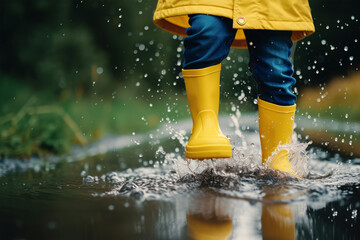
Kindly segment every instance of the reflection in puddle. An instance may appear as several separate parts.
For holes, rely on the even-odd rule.
[[[293,211],[290,205],[286,203],[268,203],[264,202],[262,208],[262,215],[261,219],[263,239],[295,239],[295,224],[293,215]],[[266,187],[265,192],[264,200],[279,200],[289,197],[282,195],[287,192],[286,186]]]
[[[233,210],[229,208],[229,200],[225,198],[218,197],[213,195],[200,195],[194,199],[193,203],[189,207],[186,218],[187,219],[188,233],[192,238],[198,240],[209,239],[213,240],[228,239],[232,235],[233,229],[232,212]]]
[[[263,201],[261,201],[262,208],[261,213],[257,211],[258,207],[250,206],[251,212],[248,207],[246,203],[239,203],[227,198],[222,197],[211,194],[201,194],[194,199],[187,212],[187,217],[188,233],[192,238],[197,240],[210,239],[215,240],[230,239],[237,239],[245,236],[249,239],[257,239],[262,237],[264,239],[295,239],[295,224],[292,206],[288,203],[277,201],[282,200],[282,194],[286,194],[285,198],[289,197],[286,193],[286,187],[267,187],[264,191]],[[248,214],[252,213],[254,216]]]

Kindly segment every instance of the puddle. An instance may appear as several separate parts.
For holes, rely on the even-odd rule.
[[[259,140],[254,116],[241,116],[241,124],[237,123],[238,116],[221,120],[225,125],[223,132],[229,136],[233,145],[233,158],[225,159],[185,162],[182,155],[186,139],[185,132],[191,128],[191,123],[185,122],[174,125],[169,125],[147,134],[127,136],[115,136],[104,139],[84,149],[75,149],[72,155],[65,158],[57,157],[42,161],[35,159],[25,161],[9,159],[1,161],[0,167],[0,235],[0,239],[37,238],[40,232],[45,238],[68,238],[169,239],[261,239],[265,238],[282,239],[354,239],[360,235],[360,225],[357,214],[360,210],[360,160],[355,158],[349,159],[314,146],[298,142],[284,147],[290,150],[292,162],[299,163],[296,168],[304,177],[299,179],[271,169],[261,164]]]

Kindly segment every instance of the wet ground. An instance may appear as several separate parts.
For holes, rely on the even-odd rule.
[[[182,156],[186,139],[185,131],[190,129],[191,123],[187,121],[176,124],[170,124],[148,134],[136,134],[129,136],[115,136],[104,139],[84,149],[75,149],[70,157],[51,157],[45,162],[35,158],[26,161],[10,159],[0,161],[0,239],[360,239],[360,222],[357,215],[360,210],[360,158],[348,157],[296,141],[291,146],[284,146],[291,151],[293,160],[303,178],[299,179],[272,170],[260,164],[260,148],[254,115],[239,117],[221,119],[223,130],[231,139],[234,146],[232,159],[185,162]],[[236,127],[240,121],[240,128]]]

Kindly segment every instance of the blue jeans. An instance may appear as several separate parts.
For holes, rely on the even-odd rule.
[[[292,63],[289,59],[291,52],[292,43],[291,38],[291,31],[257,30],[244,30],[247,42],[250,57],[249,66],[253,76],[256,80],[258,84],[258,97],[263,100],[279,105],[287,106],[295,104],[296,100],[296,96],[292,91],[292,87],[297,81],[292,77],[293,73]],[[236,29],[232,28],[232,19],[210,15],[195,14],[190,16],[189,22],[190,26],[186,31],[188,35],[184,41],[184,58],[183,69],[196,69],[203,68],[218,64],[228,55],[232,43],[235,37]]]

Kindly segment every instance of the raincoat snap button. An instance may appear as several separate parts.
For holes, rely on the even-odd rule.
[[[246,24],[246,20],[245,17],[241,16],[239,16],[236,20],[237,23],[242,26]]]

